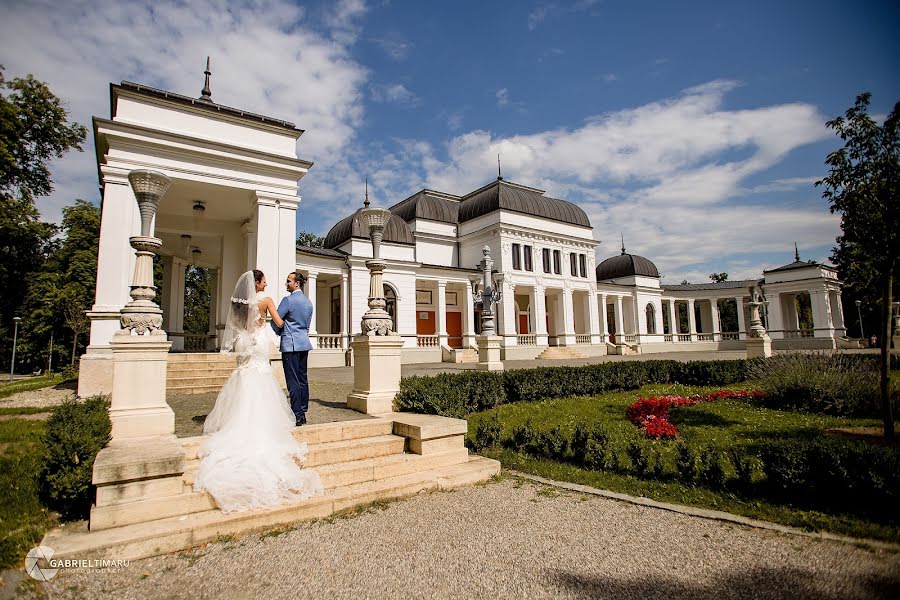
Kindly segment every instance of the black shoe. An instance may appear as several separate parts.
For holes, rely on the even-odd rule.
[[[296,426],[301,426],[306,424],[307,420],[305,416],[302,416],[296,420]]]

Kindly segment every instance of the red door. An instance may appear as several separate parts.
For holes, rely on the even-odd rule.
[[[519,314],[519,334],[525,335],[529,333],[528,320],[528,314]]]
[[[446,313],[448,340],[449,346],[453,348],[463,348],[462,327],[462,313],[458,312],[448,312]]]

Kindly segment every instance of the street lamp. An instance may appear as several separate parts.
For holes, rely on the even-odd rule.
[[[494,317],[493,305],[499,302],[502,296],[502,291],[500,285],[503,276],[498,273],[495,280],[492,276],[493,261],[490,255],[490,250],[489,246],[485,245],[482,250],[484,257],[480,264],[482,270],[483,282],[483,286],[481,292],[473,289],[474,295],[474,301],[482,301],[482,335],[487,336],[495,336]]]
[[[865,339],[864,331],[863,328],[863,324],[861,316],[861,312],[860,308],[862,303],[858,298],[855,302],[858,311],[858,315],[860,327],[861,339]]]
[[[16,347],[17,339],[17,331],[19,322],[22,320],[21,317],[13,317],[14,325],[14,338],[13,342],[12,353],[11,368],[9,378],[9,382],[12,383],[15,364]]]

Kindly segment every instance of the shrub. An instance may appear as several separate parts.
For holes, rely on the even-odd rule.
[[[586,459],[588,443],[591,437],[590,431],[583,423],[578,422],[572,435],[571,448],[573,462],[578,465],[587,465]]]
[[[535,448],[533,448],[536,454],[561,462],[565,461],[568,457],[570,441],[558,424],[548,431],[540,432],[537,436],[537,443]]]
[[[502,432],[502,427],[498,414],[492,414],[479,420],[475,431],[474,446],[476,450],[493,447],[500,443]]]
[[[445,373],[430,377],[416,376],[401,379],[399,391],[394,401],[395,410],[429,414],[436,414],[458,418],[462,418],[471,413],[493,408],[503,403],[505,399],[503,389],[503,374],[495,372],[466,371],[461,373]]]
[[[604,430],[600,429],[594,429],[590,434],[586,447],[585,458],[585,465],[590,469],[599,471],[608,470],[615,470],[617,467],[616,458],[610,447],[608,436]]]
[[[752,361],[749,368],[751,377],[759,380],[766,397],[759,401],[764,406],[781,409],[805,411],[845,416],[878,416],[880,412],[878,363],[869,356],[851,355],[836,353],[804,353],[794,352],[779,354],[764,360]],[[896,405],[899,394],[895,389],[892,394]]]
[[[635,441],[631,441],[627,447],[626,451],[631,461],[632,470],[640,477],[646,477],[650,470],[650,464],[643,445]]]
[[[679,480],[687,484],[693,483],[697,477],[697,461],[696,456],[692,448],[683,442],[679,442],[676,447],[676,474]]]
[[[721,463],[721,452],[716,448],[703,448],[699,453],[697,473],[697,481],[707,487],[714,489],[720,489],[724,487],[726,481],[725,472]]]
[[[63,381],[67,381],[77,379],[79,375],[79,369],[73,365],[66,365],[61,369],[60,374]]]
[[[111,424],[108,412],[108,402],[105,397],[96,396],[80,402],[72,399],[65,401],[53,411],[47,422],[45,438],[46,453],[40,477],[41,496],[50,508],[58,511],[66,518],[83,518],[87,516],[92,502],[92,470],[95,456],[110,440]]]
[[[729,449],[727,456],[733,467],[736,475],[735,484],[737,488],[745,492],[749,492],[752,488],[753,484],[754,463],[752,459],[745,448],[738,446],[734,446]]]

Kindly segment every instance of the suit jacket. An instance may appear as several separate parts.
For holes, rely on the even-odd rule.
[[[308,351],[312,349],[308,334],[309,327],[313,313],[313,306],[301,290],[297,290],[282,299],[277,310],[284,323],[282,328],[277,327],[273,321],[270,325],[280,337],[280,352]]]

